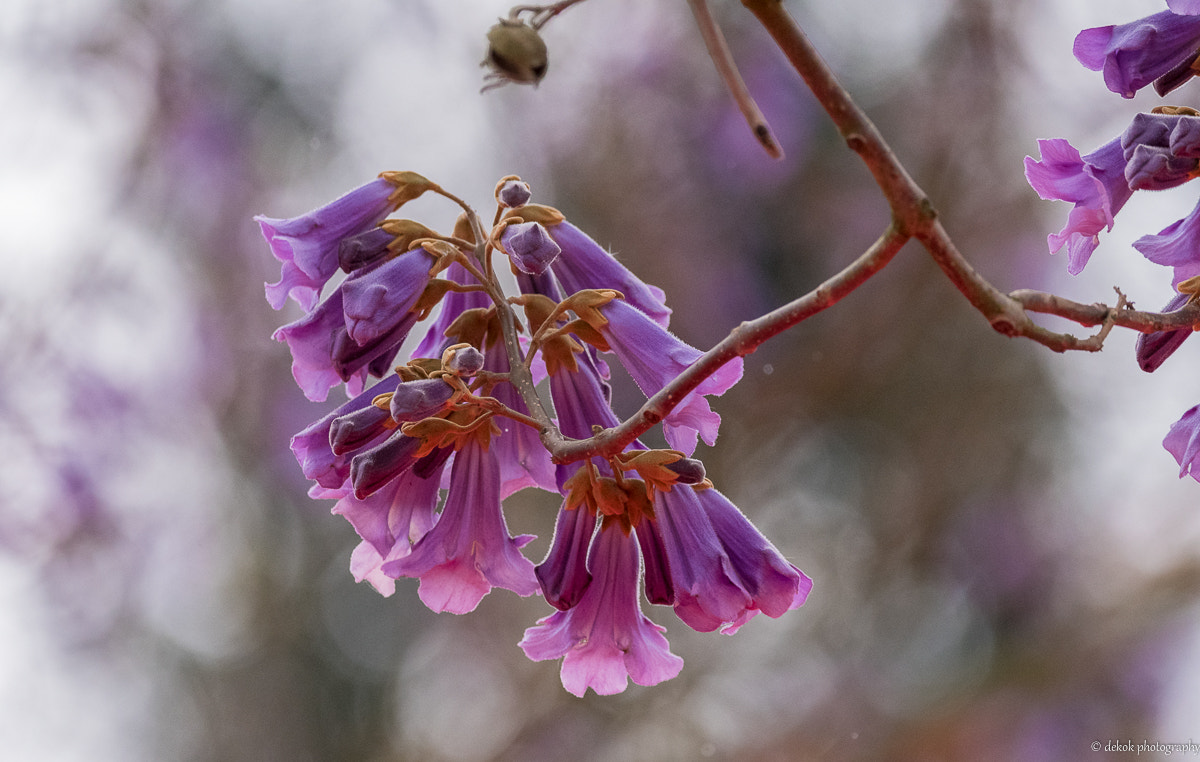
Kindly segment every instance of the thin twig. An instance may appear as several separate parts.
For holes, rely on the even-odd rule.
[[[769,155],[776,159],[782,159],[784,154],[767,121],[745,84],[739,72],[723,33],[713,18],[705,0],[688,0],[709,54],[755,137]]]
[[[910,237],[892,224],[874,244],[848,266],[803,296],[760,317],[739,325],[722,341],[706,352],[644,404],[641,409],[617,426],[603,431],[586,440],[569,440],[554,432],[543,432],[542,440],[556,463],[566,463],[594,455],[609,456],[619,453],[632,441],[665,418],[684,398],[721,367],[735,357],[748,355],[770,338],[835,304],[886,266]]]
[[[953,284],[999,333],[1028,338],[1057,351],[1075,350],[1098,351],[1104,335],[1085,339],[1051,331],[1032,321],[1027,313],[1025,303],[1000,291],[978,273],[958,250],[939,221],[926,195],[907,172],[876,128],[843,88],[799,26],[778,0],[741,0],[772,37],[833,121],[848,144],[864,161],[890,205],[893,215],[913,237],[917,238]],[[1103,313],[1084,325],[1097,325],[1111,319],[1119,326],[1134,320],[1132,311],[1120,306],[1112,312],[1101,305]],[[1140,330],[1152,330],[1153,318],[1137,318]]]

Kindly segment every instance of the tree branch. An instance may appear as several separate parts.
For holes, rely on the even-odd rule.
[[[588,439],[570,441],[556,431],[543,431],[542,440],[556,463],[566,463],[592,456],[610,456],[620,453],[629,443],[661,421],[692,391],[729,360],[752,353],[765,341],[835,304],[886,266],[910,237],[893,223],[878,240],[852,263],[808,293],[756,319],[742,323],[723,340],[709,350],[644,404],[641,409],[617,426],[603,431]]]
[[[635,414],[617,426],[583,440],[566,439],[553,427],[542,428],[541,438],[556,463],[566,463],[593,456],[611,456],[620,452],[634,439],[658,423],[705,379],[734,357],[748,355],[766,340],[835,304],[887,265],[908,239],[916,238],[951,282],[988,321],[993,329],[1007,336],[1028,338],[1056,351],[1099,351],[1114,324],[1147,333],[1189,327],[1200,330],[1200,304],[1193,303],[1169,314],[1142,312],[1130,308],[1121,294],[1115,307],[1098,304],[1086,305],[1031,289],[1005,294],[980,275],[961,254],[937,218],[937,213],[925,193],[908,173],[875,126],[851,98],[779,0],[742,0],[744,6],[760,21],[830,117],[850,148],[858,154],[870,171],[892,210],[892,223],[882,237],[850,265],[807,294],[759,318],[743,323],[651,398]],[[1100,332],[1085,338],[1052,331],[1034,322],[1028,312],[1055,314],[1086,327],[1101,325]],[[693,0],[694,9],[703,3]]]

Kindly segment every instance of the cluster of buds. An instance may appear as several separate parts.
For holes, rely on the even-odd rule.
[[[278,310],[292,297],[306,313],[274,334],[291,349],[293,376],[308,398],[323,402],[332,388],[343,384],[350,399],[293,437],[291,446],[315,498],[337,500],[332,510],[348,519],[362,540],[349,559],[353,576],[390,596],[399,578],[418,578],[421,601],[437,612],[469,613],[494,586],[526,596],[540,592],[554,611],[528,630],[520,645],[532,660],[562,659],[562,684],[574,694],[621,692],[630,680],[647,686],[675,676],[682,666],[658,627],[642,614],[640,589],[651,603],[670,607],[694,630],[734,632],[760,611],[775,618],[805,602],[812,581],[785,558],[709,480],[694,453],[700,439],[713,445],[721,422],[706,398],[724,393],[742,377],[741,359],[728,362],[678,401],[661,422],[668,449],[651,449],[635,439],[615,452],[556,462],[545,444],[548,434],[581,441],[620,424],[610,405],[609,361],[619,361],[648,398],[659,392],[702,354],[667,331],[670,313],[661,290],[645,283],[551,207],[531,203],[530,187],[515,176],[497,184],[495,223],[487,230],[468,204],[415,172],[389,172],[316,210],[292,219],[255,218],[282,269],[280,281],[266,286],[268,300]],[[503,499],[526,487],[562,495],[551,548],[536,566],[521,552],[532,536],[510,536],[502,509]],[[428,192],[443,195],[464,210],[449,235],[392,215],[406,202]],[[506,295],[493,261],[504,257],[521,293]],[[397,355],[418,324],[425,331],[406,361]],[[537,388],[549,388],[549,404],[538,396]]]
[[[1063,230],[1048,237],[1051,254],[1066,247],[1070,274],[1081,272],[1098,246],[1100,233],[1113,229],[1115,217],[1136,191],[1154,191],[1177,187],[1200,176],[1200,111],[1186,106],[1158,106],[1149,113],[1138,113],[1123,134],[1084,156],[1065,139],[1039,140],[1041,160],[1025,157],[1026,178],[1042,198],[1074,203]],[[1200,72],[1200,0],[1166,0],[1168,9],[1127,23],[1083,30],[1076,38],[1073,51],[1080,62],[1089,69],[1101,71],[1108,89],[1128,99],[1150,84],[1161,97],[1179,88]],[[1169,312],[1181,309],[1200,296],[1200,202],[1191,213],[1157,233],[1143,236],[1132,244],[1148,261],[1172,268],[1172,285],[1177,292],[1162,309]],[[1200,406],[1195,406],[1173,425],[1162,443],[1180,464],[1180,477],[1189,474],[1200,480]],[[1152,373],[1191,336],[1191,328],[1144,333],[1136,343],[1136,360],[1142,369]]]

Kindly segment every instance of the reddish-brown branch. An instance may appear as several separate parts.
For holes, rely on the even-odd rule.
[[[733,358],[750,354],[768,339],[837,303],[886,266],[909,238],[894,224],[868,249],[848,266],[805,295],[754,320],[742,323],[723,340],[705,353],[670,383],[646,402],[639,411],[620,424],[585,440],[568,440],[553,430],[543,430],[542,439],[556,462],[565,463],[592,456],[610,456],[621,452],[629,443],[661,421],[681,401],[701,383]]]
[[[849,147],[861,157],[890,205],[893,221],[887,232],[859,258],[811,292],[755,320],[743,323],[649,400],[627,420],[586,440],[567,440],[552,425],[542,428],[542,440],[556,462],[565,463],[588,457],[614,455],[661,420],[699,384],[732,358],[749,354],[768,339],[831,306],[883,268],[909,239],[917,239],[951,282],[1000,334],[1029,338],[1055,351],[1099,351],[1113,325],[1148,332],[1188,327],[1200,330],[1200,304],[1191,304],[1171,314],[1142,312],[1129,308],[1121,296],[1114,308],[1101,304],[1086,305],[1043,292],[1022,289],[1006,295],[981,276],[960,253],[937,218],[933,205],[896,157],[873,123],[852,100],[779,0],[742,0],[772,37],[833,121]],[[1049,330],[1030,319],[1030,311],[1057,315],[1086,327],[1103,326],[1096,334],[1083,338]]]

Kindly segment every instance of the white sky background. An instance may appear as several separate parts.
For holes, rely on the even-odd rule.
[[[80,239],[119,241],[131,257],[164,245],[114,219],[102,204],[109,196],[112,175],[131,150],[147,103],[135,84],[95,73],[89,81],[70,81],[67,69],[32,69],[23,47],[46,28],[91,24],[104,3],[33,0],[6,0],[0,19],[0,166],[0,252],[7,276],[0,286],[0,343],[24,310],[45,310],[40,300],[64,269],[85,266]],[[1079,582],[1094,589],[1098,603],[1119,580],[1108,574],[1118,562],[1152,569],[1177,554],[1194,554],[1200,540],[1200,484],[1176,479],[1174,462],[1159,444],[1170,423],[1200,399],[1200,344],[1186,346],[1151,377],[1140,372],[1132,360],[1133,335],[1117,330],[1104,353],[1064,355],[1051,362],[1070,405],[1077,468],[1062,477],[1063,500],[1078,501],[1078,520],[1071,526],[1047,528],[1095,547],[1094,579]],[[275,56],[283,68],[322,66],[322,56],[354,55],[358,69],[341,102],[343,131],[352,151],[338,164],[339,178],[314,178],[313,187],[282,189],[278,209],[305,209],[372,175],[379,166],[420,170],[450,188],[489,188],[503,169],[480,99],[465,102],[452,119],[395,119],[399,97],[418,104],[440,87],[478,81],[479,69],[447,63],[477,56],[466,39],[398,44],[387,35],[364,41],[358,31],[362,19],[387,16],[380,1],[305,3],[314,18],[263,55]],[[136,727],[152,692],[152,679],[132,665],[68,655],[36,636],[46,625],[25,566],[0,552],[0,730],[0,759],[77,760],[130,759],[138,754]],[[1085,153],[1118,133],[1144,99],[1126,102],[1105,91],[1100,76],[1080,68],[1069,52],[1074,33],[1080,28],[1130,19],[1162,9],[1156,0],[1056,0],[1043,3],[1045,24],[1028,32],[1044,88],[1028,93],[1027,124],[1015,125],[1033,153],[1036,137],[1067,137]],[[1134,197],[1082,276],[1053,283],[1031,284],[1078,300],[1112,302],[1114,284],[1144,308],[1156,309],[1170,297],[1167,270],[1143,261],[1128,245],[1140,235],[1160,229],[1192,208],[1196,190],[1188,186],[1168,196]],[[896,28],[920,30],[913,12],[940,13],[945,3],[858,0],[822,3],[816,37],[877,57],[879,67],[905,52]],[[1195,653],[1168,693],[1160,741],[1200,737],[1200,616],[1191,612]],[[163,300],[161,324],[133,344],[118,325],[106,333],[105,355],[138,371],[138,364],[171,355],[183,321],[180,308]],[[248,38],[268,35],[300,7],[292,1],[230,1]],[[435,3],[438,24],[487,28],[503,6],[500,2]],[[185,527],[217,531],[203,514],[206,439],[201,433],[198,453],[180,459],[184,479],[197,485]],[[218,629],[200,636],[210,649],[235,648],[237,633]],[[19,476],[11,464],[0,471],[7,492],[2,515],[21,510],[10,486]],[[305,38],[318,33],[345,38],[347,46],[340,54]],[[584,45],[564,67],[566,76],[602,49]],[[1046,233],[1063,223],[1067,205],[1048,205]],[[863,13],[876,20],[890,9],[896,23],[860,24]],[[179,273],[137,270],[138,277],[170,279]],[[220,580],[211,583],[212,610],[220,609]],[[395,88],[397,72],[405,72],[404,89]],[[115,686],[121,686],[121,701],[110,700]],[[1021,172],[1020,156],[1014,156],[1013,172]],[[880,36],[861,44],[873,28]],[[981,322],[962,330],[987,330]],[[1092,113],[1092,103],[1111,110]],[[143,264],[163,259],[146,254]]]

